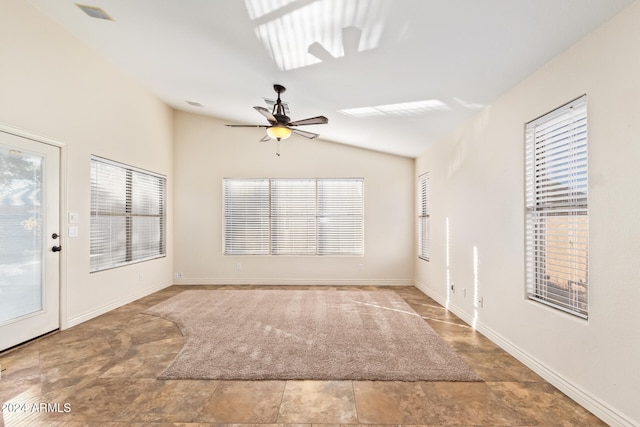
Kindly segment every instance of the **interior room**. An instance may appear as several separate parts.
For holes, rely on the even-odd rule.
[[[4,0],[0,17],[0,144],[3,171],[0,223],[10,224],[10,203],[22,204],[26,178],[14,179],[10,159],[30,153],[43,160],[36,179],[42,180],[46,221],[19,222],[41,248],[37,313],[14,323],[11,280],[27,264],[11,264],[14,256],[27,254],[4,235],[0,263],[0,390],[4,425],[179,425],[261,424],[586,425],[640,425],[640,369],[640,321],[635,302],[639,300],[640,163],[640,0],[570,0],[465,2],[353,0],[130,2],[123,0]],[[390,292],[434,330],[480,378],[472,381],[246,381],[157,379],[183,347],[183,335],[175,323],[144,312],[186,291],[221,291]],[[357,218],[326,238],[338,245],[324,250],[320,235],[332,218],[317,219],[312,252],[298,253],[299,239],[268,225],[259,237],[231,212],[234,185],[266,185],[269,202],[275,205],[277,185],[304,183],[316,189],[311,197],[320,205],[323,185],[357,185]],[[144,255],[121,263],[102,239],[119,215],[101,222],[98,179],[109,178],[122,169],[130,182],[159,183],[157,213],[141,215],[149,233],[162,235]],[[564,119],[580,133],[578,153],[567,160],[559,149],[544,158],[542,132]],[[554,187],[538,166],[566,162],[578,164]],[[563,242],[552,247],[547,233],[552,227]],[[571,278],[557,279],[551,265],[555,263]],[[280,140],[268,135],[284,128],[288,135]],[[135,188],[127,200],[136,208]],[[553,256],[559,246],[569,255]],[[348,205],[340,198],[335,209]]]

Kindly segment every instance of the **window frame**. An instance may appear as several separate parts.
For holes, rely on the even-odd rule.
[[[223,178],[223,195],[222,250],[224,256],[235,255],[241,256],[252,255],[273,256],[364,257],[364,178]],[[249,211],[260,212],[261,220],[249,219],[240,222],[245,224],[258,223],[262,225],[267,224],[267,232],[253,233],[246,229],[245,235],[259,236],[253,245],[260,250],[248,251],[240,249],[233,251],[233,247],[251,246],[253,243],[229,241],[229,232],[242,234],[242,229],[236,230],[231,228],[243,214],[230,213],[229,203],[238,203],[227,191],[234,183],[257,181],[268,183],[268,207],[261,209],[246,207]],[[350,181],[356,183],[353,189],[358,196],[353,199],[348,196],[334,194],[335,200],[331,201],[331,195],[325,195],[325,184]],[[307,189],[298,195],[306,197],[306,201],[293,199],[286,200],[287,188],[301,183],[312,183],[313,193],[305,195]],[[287,224],[299,227],[298,234],[291,236],[282,228]],[[351,203],[349,212],[336,214],[335,206],[345,206],[340,202]],[[346,241],[341,241],[342,225],[347,224]],[[307,242],[296,242],[295,239],[306,234]],[[329,226],[333,222],[337,227]],[[294,189],[291,194],[297,194]],[[351,223],[354,227],[348,228]],[[311,237],[313,242],[308,242]]]
[[[586,94],[526,124],[525,129],[525,239],[526,295],[528,299],[587,320],[589,313],[589,226],[588,183],[588,123]]]
[[[89,234],[90,246],[90,260],[89,264],[90,274],[160,258],[166,257],[166,199],[167,195],[166,176],[105,158],[93,155],[90,159],[90,230]],[[97,168],[113,168],[124,175],[124,188],[105,188],[112,183],[107,182],[101,187],[96,181],[97,175],[105,171]],[[145,218],[157,218],[159,235],[152,232],[140,234],[136,233],[136,219],[140,220]],[[104,226],[103,219],[108,219],[108,245],[102,242],[102,232],[97,229]],[[118,221],[111,220],[122,216],[125,220],[124,227],[113,225]],[[152,203],[136,206],[138,200],[145,199],[144,194]],[[114,197],[97,199],[101,193],[113,193]],[[120,250],[124,247],[124,257],[115,255]],[[144,192],[134,199],[134,195],[140,190]],[[151,180],[147,186],[142,180]],[[107,261],[99,261],[99,257],[104,257]],[[116,234],[124,237],[114,238]],[[140,236],[144,239],[136,241]],[[117,207],[118,201],[123,202]]]

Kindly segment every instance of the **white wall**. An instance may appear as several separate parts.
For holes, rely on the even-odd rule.
[[[413,197],[413,159],[404,158],[317,140],[312,141],[296,136],[282,142],[281,157],[275,156],[275,142],[258,142],[265,132],[259,129],[226,128],[223,121],[184,112],[175,112],[175,257],[174,272],[183,272],[184,278],[174,282],[191,284],[232,283],[268,284],[277,283],[306,284],[413,284],[413,232],[414,220]],[[365,183],[365,257],[224,256],[222,244],[222,181],[223,177],[246,178],[364,177]],[[241,263],[241,271],[236,269],[236,263]],[[363,264],[364,270],[359,270],[359,264]]]
[[[640,313],[638,306],[640,299],[640,112],[640,2],[635,2],[630,7],[532,75],[418,158],[416,162],[416,176],[429,170],[431,178],[431,234],[433,255],[431,262],[417,261],[416,266],[417,285],[496,341],[578,401],[611,424],[640,425]],[[585,321],[527,300],[525,296],[524,235],[524,124],[585,93],[588,97],[590,240],[590,299],[589,320]],[[446,262],[446,222],[449,221],[449,267]],[[474,289],[485,300],[482,308],[474,306]],[[447,270],[456,288],[456,293],[447,292]],[[474,264],[474,247],[478,262]]]
[[[152,96],[81,42],[70,35],[26,2],[18,0],[3,0],[0,16],[0,123],[53,139],[65,145],[63,153],[66,157],[66,199],[62,202],[70,211],[79,213],[80,237],[68,240],[62,253],[66,274],[63,278],[63,325],[73,325],[170,284],[172,276],[172,193],[169,187],[167,257],[161,259],[98,273],[89,274],[89,158],[94,154],[166,175],[170,186],[172,179],[172,110]],[[66,225],[66,211],[61,214]]]

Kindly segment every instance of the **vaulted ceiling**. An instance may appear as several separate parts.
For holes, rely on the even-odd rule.
[[[79,0],[83,5],[100,8],[112,19],[91,18],[72,0],[28,0],[39,9],[174,108],[220,118],[230,123],[265,124],[266,120],[251,107],[266,106],[264,98],[275,99],[274,82],[288,87],[282,98],[288,103],[293,120],[319,115],[327,116],[330,124],[309,126],[303,129],[320,133],[323,139],[409,157],[417,157],[433,143],[632,2],[628,0],[254,0]],[[259,140],[264,134],[263,129],[236,129],[238,137]]]

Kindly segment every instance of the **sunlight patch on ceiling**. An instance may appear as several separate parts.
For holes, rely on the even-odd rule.
[[[256,35],[281,70],[291,70],[319,63],[323,61],[342,58],[351,54],[355,54],[376,48],[380,43],[384,26],[385,11],[389,3],[382,0],[255,0],[244,0],[250,19],[254,22]]]
[[[459,98],[453,98],[459,105],[465,108],[475,110],[481,109],[485,107],[485,105],[480,103],[475,103],[466,101]]]
[[[338,110],[339,113],[352,117],[359,118],[381,116],[415,116],[438,111],[449,111],[451,107],[439,100],[433,99],[427,100],[403,103],[363,107]]]
[[[284,7],[288,5],[296,2],[298,0],[246,0],[245,3],[251,20],[254,20],[262,16],[266,15]]]

